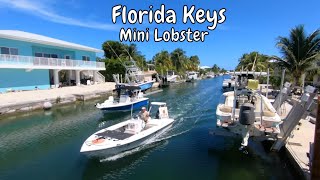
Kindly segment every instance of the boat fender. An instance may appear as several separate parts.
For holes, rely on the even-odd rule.
[[[52,103],[48,101],[43,104],[43,108],[44,110],[48,110],[52,108]]]

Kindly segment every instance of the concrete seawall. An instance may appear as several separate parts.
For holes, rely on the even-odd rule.
[[[95,98],[111,94],[116,84],[112,82],[108,82],[101,84],[86,86],[78,86],[58,88],[56,89],[42,90],[26,91],[5,93],[0,95],[0,115],[21,112],[30,111],[38,109],[42,109],[45,102],[50,102],[54,106],[60,104],[64,104],[74,102],[78,100],[83,101],[89,99]]]

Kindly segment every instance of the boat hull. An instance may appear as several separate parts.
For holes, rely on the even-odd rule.
[[[107,107],[99,108],[100,110],[107,111],[130,111],[132,107],[134,110],[138,109],[143,106],[147,106],[149,101],[147,98],[146,100],[135,102],[132,104],[125,105],[123,106],[119,106]]]
[[[130,143],[125,144],[118,146],[110,148],[93,151],[81,152],[84,154],[89,157],[101,157],[105,158],[110,157],[129,150],[133,149],[145,144],[150,143],[150,141],[156,138],[162,134],[169,129],[170,129],[173,123],[173,120],[172,122],[155,132],[149,135],[137,140]]]

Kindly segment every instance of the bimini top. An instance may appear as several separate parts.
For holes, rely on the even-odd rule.
[[[167,104],[164,102],[151,102],[151,105],[159,106],[163,106]]]
[[[14,30],[0,30],[0,38],[10,39],[13,40],[17,40],[27,42],[36,43],[46,45],[61,47],[73,49],[88,51],[93,52],[104,52],[101,50],[97,49],[81,45],[52,38],[41,35],[30,33],[22,31]]]
[[[253,75],[256,76],[254,75],[259,76],[267,76],[267,72],[262,72],[248,71],[235,71],[233,72],[229,72],[230,75]]]

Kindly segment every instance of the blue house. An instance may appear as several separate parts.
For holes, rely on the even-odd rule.
[[[104,51],[93,48],[60,40],[44,36],[26,32],[13,30],[0,30],[0,92],[4,92],[14,90],[22,90],[47,89],[57,87],[63,82],[67,85],[78,85],[85,80],[90,79],[94,82],[104,82],[104,76],[98,72],[101,70],[105,70],[105,64],[102,62],[96,62],[96,53]]]

